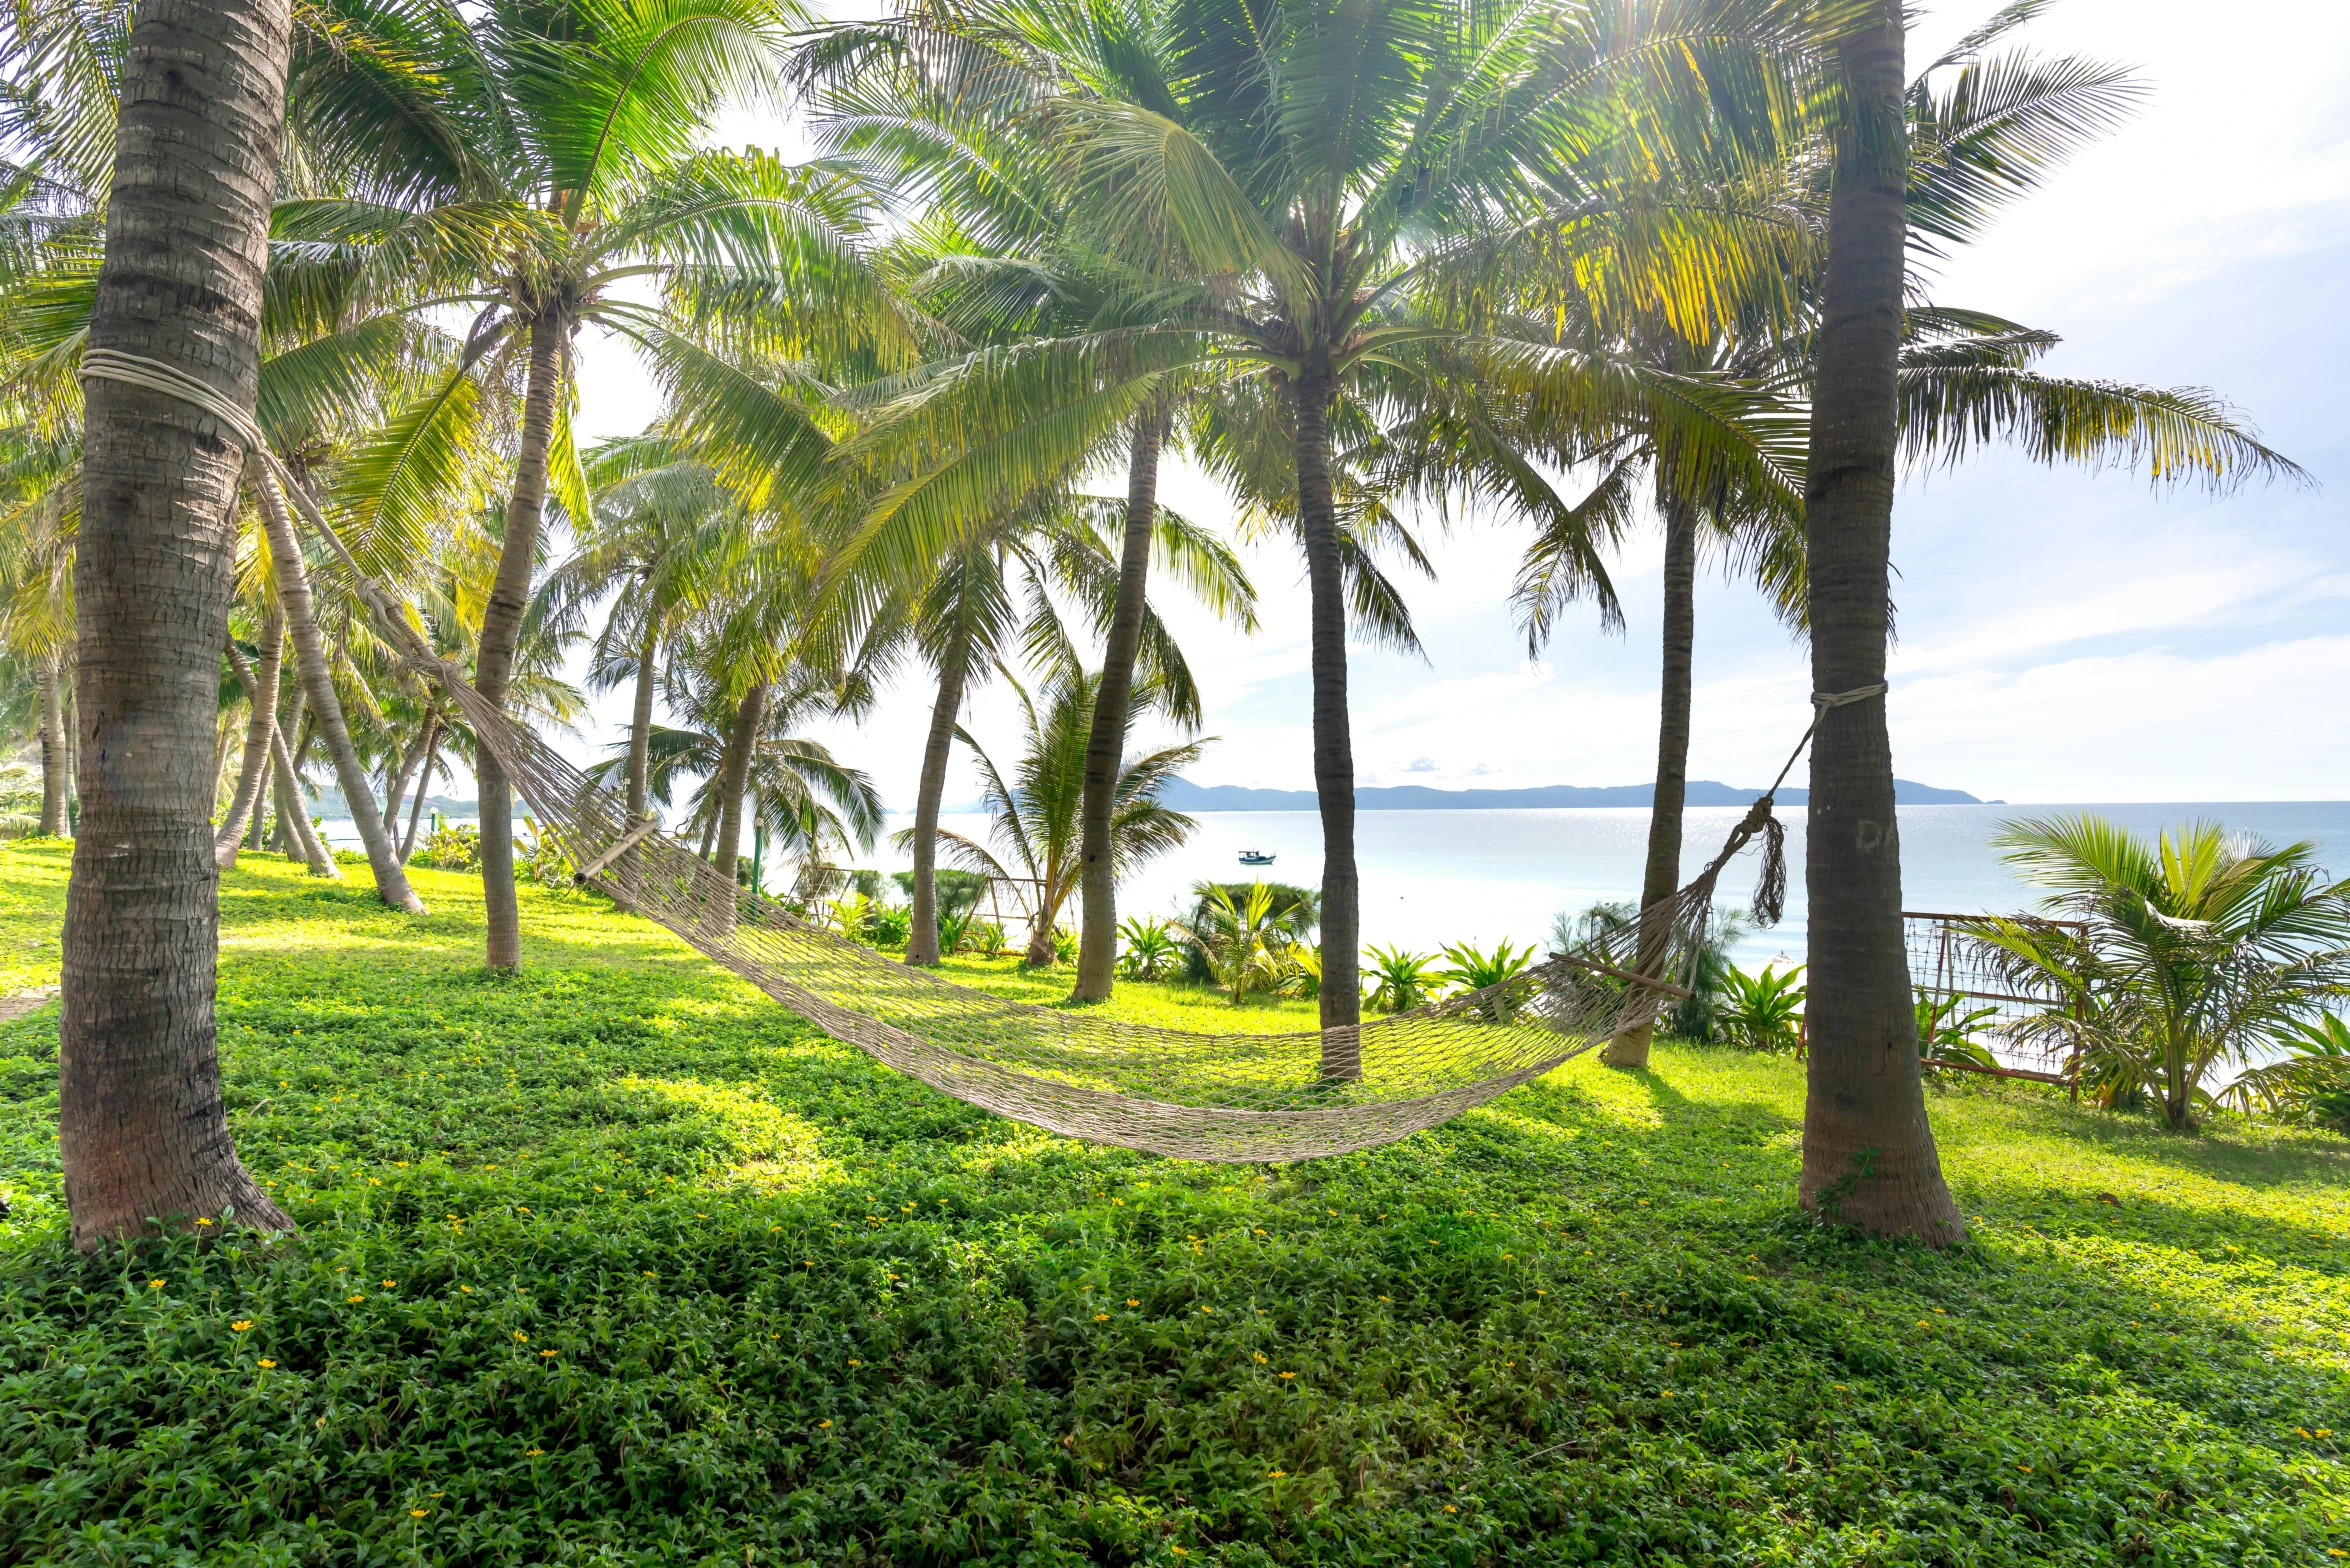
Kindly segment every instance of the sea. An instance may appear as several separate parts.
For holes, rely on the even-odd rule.
[[[1554,920],[1604,902],[1637,898],[1650,816],[1645,808],[1364,811],[1356,818],[1364,941],[1430,954],[1449,943],[1548,945]],[[2016,877],[1991,842],[2004,823],[2021,818],[2090,810],[2149,836],[2167,827],[2207,820],[2274,845],[2309,840],[2335,875],[2350,874],[2350,802],[2250,802],[2246,803],[2035,805],[1923,805],[1898,807],[1905,909],[1950,914],[2025,912],[2036,908],[2043,892]],[[1172,914],[1199,880],[1274,880],[1318,888],[1322,869],[1319,818],[1314,812],[1200,812],[1189,844],[1130,875],[1120,887],[1120,914]],[[1803,807],[1786,808],[1790,878],[1784,919],[1747,934],[1734,955],[1743,968],[1804,961]],[[1691,809],[1684,818],[1684,879],[1716,854],[1743,810],[1727,807]],[[1740,906],[1752,896],[1758,852],[1751,848],[1722,875],[1719,903]],[[982,816],[948,814],[941,825],[985,842],[988,822]],[[887,836],[858,865],[902,870],[911,860],[887,849]],[[1249,849],[1274,856],[1271,866],[1243,867],[1238,856]],[[328,822],[330,841],[354,844],[347,822]],[[909,816],[892,816],[888,833],[911,824]]]

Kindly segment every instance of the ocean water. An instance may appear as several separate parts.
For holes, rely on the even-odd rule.
[[[1374,811],[1357,815],[1364,941],[1428,952],[1452,942],[1545,944],[1555,914],[1579,912],[1596,902],[1638,897],[1650,814],[1643,808],[1532,810]],[[2350,802],[2059,806],[1906,806],[1899,808],[1905,909],[1942,913],[2021,912],[2035,907],[2039,894],[2004,867],[1989,840],[2008,819],[2064,811],[2095,810],[2149,836],[2167,826],[2206,818],[2277,844],[2312,839],[2335,874],[2350,873]],[[1319,818],[1312,812],[1198,813],[1199,830],[1184,849],[1147,866],[1120,886],[1120,913],[1171,913],[1200,878],[1277,880],[1318,887],[1322,868]],[[1781,813],[1788,828],[1789,886],[1785,917],[1776,927],[1751,933],[1735,955],[1748,968],[1775,958],[1801,962],[1805,948],[1802,807]],[[1685,815],[1683,880],[1718,852],[1743,809],[1705,807]],[[1742,906],[1752,895],[1759,853],[1750,847],[1721,877],[1719,902]],[[1237,855],[1253,847],[1277,856],[1270,868],[1243,867]],[[984,840],[985,818],[946,818],[959,832]],[[898,868],[904,859],[883,854],[869,862]]]
[[[1454,942],[1545,944],[1555,915],[1638,896],[1649,816],[1645,808],[1534,810],[1374,811],[1358,814],[1358,847],[1364,940],[1428,953]],[[1905,908],[1934,913],[2020,912],[2035,907],[2039,894],[2002,864],[1990,841],[2003,822],[2023,816],[2092,809],[2146,835],[2188,821],[2210,820],[2277,845],[2310,839],[2335,875],[2350,873],[2350,802],[1987,806],[1906,806],[1899,808]],[[1190,844],[1133,874],[1120,888],[1120,914],[1169,914],[1185,903],[1189,887],[1202,878],[1240,880],[1257,877],[1318,887],[1321,874],[1320,819],[1312,812],[1206,812]],[[1735,954],[1741,965],[1802,961],[1805,949],[1802,807],[1786,810],[1790,877],[1785,917],[1776,927],[1751,933]],[[1743,812],[1738,808],[1702,808],[1685,814],[1683,879],[1716,853]],[[1752,893],[1758,854],[1750,848],[1721,877],[1720,903],[1742,906]],[[902,870],[911,860],[887,849],[887,836],[860,865]],[[985,842],[986,818],[949,814],[941,824]],[[1244,848],[1275,854],[1274,866],[1250,869],[1237,862]],[[336,844],[356,844],[347,822],[329,821],[326,835]],[[887,833],[909,825],[910,817],[892,816]]]

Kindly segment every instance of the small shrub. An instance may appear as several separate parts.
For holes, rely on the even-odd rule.
[[[997,958],[1004,952],[1006,944],[1006,934],[1001,924],[993,921],[977,921],[970,927],[967,938],[970,946],[984,957]]]
[[[453,871],[477,871],[480,865],[480,841],[476,826],[436,824],[411,859],[413,864],[429,868]]]
[[[1120,975],[1129,980],[1154,981],[1164,979],[1178,967],[1181,956],[1178,940],[1165,920],[1137,916],[1122,923],[1118,933],[1124,945],[1118,966]]]
[[[1715,1009],[1714,1022],[1727,1042],[1752,1050],[1777,1053],[1795,1051],[1800,1043],[1805,990],[1798,982],[1804,970],[1800,964],[1782,975],[1768,964],[1760,975],[1751,976],[1731,965],[1723,974],[1724,1001]]]
[[[1365,999],[1368,1006],[1391,1012],[1404,1012],[1427,1004],[1442,988],[1444,982],[1433,957],[1370,944],[1364,951],[1370,961],[1365,979],[1369,987]]]

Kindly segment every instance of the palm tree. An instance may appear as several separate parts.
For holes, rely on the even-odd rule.
[[[1174,378],[1253,384],[1277,418],[1312,595],[1315,763],[1325,837],[1325,1073],[1355,1076],[1357,906],[1351,745],[1346,696],[1346,476],[1336,470],[1333,431],[1384,427],[1425,404],[1433,386],[1546,385],[1583,406],[1606,406],[1622,383],[1569,355],[1489,339],[1481,330],[1478,280],[1522,254],[1581,255],[1621,240],[1608,195],[1621,168],[1659,157],[1666,110],[1683,130],[1751,119],[1742,89],[1760,86],[1757,9],[1734,0],[1674,0],[1639,17],[1546,3],[1500,22],[1460,5],[1373,4],[1282,12],[1276,26],[1236,0],[1190,0],[1113,18],[1118,71],[1097,77],[1052,60],[1022,7],[958,9],[952,30],[1011,64],[1047,54],[1043,94],[1017,90],[1052,139],[1073,242],[1153,279],[1160,295],[1150,319],[975,354],[961,370],[906,389],[899,410],[969,436],[961,457],[885,498],[889,519],[948,536],[1125,424]],[[1492,446],[1489,427],[1468,420],[1445,482],[1511,509],[1564,510],[1533,467]],[[1672,298],[1678,319],[1704,316],[1714,304],[1710,272],[1618,245],[1622,288]]]
[[[78,469],[78,450],[69,455],[32,432],[20,432],[21,448],[5,479],[11,493],[0,506],[0,649],[31,670],[36,693],[37,730],[41,757],[41,800],[37,830],[46,837],[65,835],[71,784],[65,714],[75,619],[72,594],[73,538],[78,519],[68,488]]]
[[[213,1010],[216,926],[210,771],[219,666],[234,575],[239,443],[210,416],[162,392],[94,378],[85,392],[80,539],[74,574],[80,711],[109,735],[106,765],[85,770],[65,932],[59,1090],[60,1151],[75,1240],[84,1248],[218,1219],[267,1230],[293,1225],[237,1160],[221,1100]],[[150,0],[139,7],[125,43],[120,121],[89,346],[173,365],[249,414],[258,384],[265,248],[282,120],[292,19],[284,0]]]
[[[2350,983],[2350,884],[2329,879],[2309,841],[2275,848],[2202,821],[2162,832],[2154,844],[2093,813],[2010,821],[1994,839],[2004,862],[2049,892],[2041,908],[2079,926],[1989,918],[1978,927],[1979,938],[2015,977],[2086,1000],[2080,1016],[2057,1010],[2034,1022],[2041,1031],[2062,1035],[2126,1089],[2142,1085],[2158,1093],[2165,1125],[2182,1131],[2212,1099],[2203,1084],[2215,1065],[2249,1063],[2265,1048],[2317,1023]]]
[[[1038,701],[1007,671],[1005,677],[1020,701],[1023,717],[1022,751],[1015,771],[1007,775],[961,725],[954,732],[979,760],[994,845],[1022,869],[1015,874],[995,852],[960,834],[935,828],[937,843],[966,868],[1008,881],[1026,880],[1035,890],[1026,963],[1042,967],[1055,961],[1054,933],[1061,909],[1079,889],[1084,769],[1100,675],[1066,669],[1052,678]],[[1116,871],[1123,873],[1184,843],[1197,825],[1192,818],[1163,807],[1155,796],[1167,780],[1197,760],[1209,742],[1202,740],[1162,748],[1121,762],[1115,798],[1113,852]],[[1148,682],[1138,689],[1131,714],[1162,706],[1170,696],[1164,683]],[[915,847],[915,828],[896,836],[900,847]]]
[[[307,61],[296,117],[306,138],[351,175],[360,194],[285,204],[278,232],[315,248],[323,266],[423,304],[477,311],[461,363],[396,423],[414,433],[474,425],[491,410],[474,390],[481,373],[513,370],[522,384],[499,565],[478,638],[475,685],[494,702],[506,701],[550,492],[579,520],[590,508],[569,429],[573,338],[589,323],[618,334],[644,353],[675,403],[759,412],[774,440],[746,459],[746,483],[787,492],[814,481],[829,446],[805,411],[711,349],[707,333],[722,330],[776,343],[874,345],[901,331],[885,293],[857,255],[863,197],[834,170],[793,168],[767,152],[700,150],[694,144],[724,103],[769,92],[779,51],[799,12],[786,0],[683,0],[655,5],[581,4],[550,10],[522,0],[496,0],[482,7],[355,5],[338,18],[337,48]],[[521,961],[511,862],[511,788],[493,757],[477,757],[489,967],[510,970]],[[387,490],[404,483],[409,444],[388,443],[371,481]],[[649,281],[661,291],[649,304],[636,291]]]
[[[1917,1238],[1939,1248],[1963,1238],[1966,1225],[1944,1182],[1924,1103],[1904,943],[1897,824],[1883,689],[1890,623],[1889,543],[1899,444],[1899,368],[1906,238],[1904,15],[1896,0],[1870,0],[1865,18],[1837,44],[1842,86],[1832,130],[1832,172],[1806,473],[1805,552],[1814,695],[1820,705],[1812,749],[1806,866],[1809,918],[1807,1092],[1799,1202],[1827,1218],[1865,1232]]]

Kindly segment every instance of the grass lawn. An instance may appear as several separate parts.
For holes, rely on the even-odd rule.
[[[1790,1217],[1803,1088],[1797,1063],[1666,1044],[1638,1076],[1580,1061],[1442,1129],[1377,1152],[1277,1169],[1180,1163],[1053,1138],[960,1105],[829,1041],[665,935],[583,896],[524,894],[526,972],[481,973],[478,885],[422,871],[423,920],[383,911],[357,867],[340,887],[253,855],[224,884],[219,1012],[228,1104],[243,1156],[303,1225],[301,1237],[80,1259],[66,1244],[54,1146],[55,1003],[0,1027],[0,1564],[1222,1564],[2333,1564],[2350,1543],[2350,1140],[2232,1124],[2185,1139],[2013,1085],[1936,1090],[1935,1129],[1976,1237],[1952,1255],[1839,1239]],[[0,990],[54,980],[65,852],[0,846]],[[1222,1029],[1234,1010],[1198,993],[1130,994],[1114,1006]],[[1050,999],[1064,982],[971,964],[980,979]],[[1304,1016],[1258,1006],[1240,1016],[1277,1028]]]

